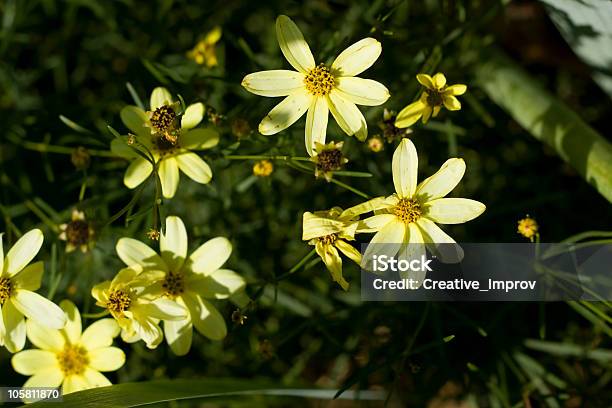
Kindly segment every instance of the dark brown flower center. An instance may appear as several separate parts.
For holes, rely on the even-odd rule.
[[[82,220],[76,220],[69,222],[66,226],[66,240],[75,246],[79,246],[87,244],[89,240],[90,236],[90,231],[89,222]]]
[[[120,315],[129,308],[131,304],[131,300],[130,293],[126,290],[121,289],[117,289],[111,293],[109,297],[106,305],[109,310]]]
[[[318,238],[319,242],[328,245],[334,244],[337,240],[338,238],[337,234],[332,234],[328,235],[321,237]]]
[[[176,297],[180,295],[184,292],[184,279],[182,274],[178,272],[169,271],[166,276],[162,285],[165,291],[165,295],[172,298]]]
[[[333,171],[341,169],[343,164],[343,153],[338,149],[331,149],[325,150],[317,154],[317,159],[316,166],[318,170],[325,172]]]
[[[428,105],[433,107],[437,106],[441,106],[443,103],[443,95],[441,92],[428,89],[424,92],[426,92],[427,98],[427,103]]]
[[[308,91],[312,94],[318,96],[324,96],[330,93],[335,84],[335,80],[328,67],[323,64],[320,64],[308,72],[304,79],[304,83]]]
[[[160,133],[164,133],[174,128],[177,116],[174,110],[171,106],[167,105],[162,105],[153,111],[151,115],[150,121],[152,126],[156,131]]]

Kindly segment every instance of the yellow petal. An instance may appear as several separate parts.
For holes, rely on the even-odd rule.
[[[125,237],[118,240],[116,247],[116,251],[119,257],[128,267],[138,269],[152,269],[166,271],[168,270],[167,266],[160,256],[151,248],[143,242],[130,238]],[[125,269],[124,275],[132,278],[135,274],[133,270]],[[113,280],[113,285],[114,285],[120,282]]]
[[[396,192],[400,198],[411,198],[415,193],[417,184],[418,162],[418,157],[416,149],[412,141],[408,138],[404,138],[396,149],[393,156],[392,165],[393,180]]]
[[[334,118],[342,130],[349,136],[355,135],[359,141],[364,141],[367,137],[367,124],[361,112],[354,103],[346,99],[336,90],[332,90],[328,96],[329,108]]]
[[[454,96],[450,95],[444,95],[443,98],[443,103],[445,107],[449,110],[453,111],[460,110],[461,108],[461,104],[458,99]]]
[[[213,129],[205,128],[190,129],[187,133],[181,135],[179,139],[179,143],[184,149],[191,150],[205,150],[216,146],[219,141],[219,133]]]
[[[166,340],[174,354],[178,356],[182,356],[188,353],[191,347],[193,334],[193,327],[190,316],[186,319],[174,321],[164,321],[164,331]]]
[[[419,99],[419,100],[410,104],[401,110],[397,116],[395,122],[395,126],[399,128],[404,128],[412,126],[415,123],[421,118],[424,109],[426,105],[423,101]]]
[[[33,258],[37,255],[43,243],[44,238],[41,230],[37,229],[33,229],[24,234],[9,250],[4,261],[4,273],[6,273],[7,277],[11,277],[15,275],[28,265]]]
[[[145,112],[141,108],[134,106],[129,105],[123,108],[120,112],[120,116],[122,121],[127,128],[132,132],[138,135],[143,135],[148,136],[151,132],[150,127],[146,126],[149,120]]]
[[[339,218],[351,218],[364,213],[375,211],[388,207],[385,201],[385,197],[378,197],[346,209],[340,214]]]
[[[358,105],[377,106],[386,102],[390,95],[388,89],[383,85],[377,81],[355,77],[340,77],[336,79],[336,87],[344,98]]]
[[[426,211],[425,216],[435,222],[442,224],[460,224],[471,220],[482,214],[486,208],[484,204],[474,200],[459,198],[442,198],[427,202],[425,210]]]
[[[345,241],[340,239],[335,242],[335,246],[346,256],[357,264],[359,265],[361,262],[361,253],[354,247],[350,244]]]
[[[204,39],[205,44],[209,44],[213,45],[219,41],[221,37],[222,33],[222,31],[221,27],[217,26],[207,33]]]
[[[453,190],[462,178],[465,172],[466,167],[463,159],[455,158],[451,158],[446,161],[436,173],[423,181],[418,185],[415,195],[422,197],[425,201],[429,201],[446,196],[449,192]]]
[[[416,78],[419,83],[423,86],[431,90],[436,90],[433,80],[431,76],[426,74],[417,74]]]
[[[98,371],[90,368],[87,368],[83,374],[83,376],[86,380],[87,386],[90,390],[90,388],[105,387],[113,384],[102,374]]]
[[[409,260],[420,259],[425,256],[426,251],[421,231],[415,223],[411,223],[407,225],[406,231],[406,235],[404,239],[404,245],[400,248],[398,259]],[[421,284],[427,272],[421,270],[415,271],[410,270],[406,271],[400,270],[399,274],[401,278],[406,279],[413,278]]]
[[[194,272],[206,275],[211,274],[220,268],[227,260],[230,256],[232,251],[232,245],[228,239],[223,237],[217,237],[206,242],[193,252],[190,257],[191,267]]]
[[[8,351],[12,353],[22,350],[25,344],[26,336],[26,324],[23,314],[13,305],[12,300],[9,300],[0,307],[1,316],[0,317],[0,324],[2,327],[0,331],[1,336],[0,338],[0,342],[3,342]]]
[[[174,157],[181,171],[187,175],[192,180],[201,184],[207,184],[212,178],[212,171],[209,165],[201,158],[197,154],[190,152],[182,153]]]
[[[86,349],[91,350],[99,348],[109,347],[112,343],[114,338],[120,334],[120,327],[114,319],[108,318],[104,318],[96,321],[86,328],[81,338],[80,342]]]
[[[467,88],[467,86],[463,84],[457,84],[449,86],[445,89],[445,93],[449,92],[453,95],[457,96],[462,95],[466,92]]]
[[[406,228],[405,224],[396,219],[396,220],[388,223],[378,232],[374,236],[368,245],[366,251],[362,257],[361,268],[371,271],[373,270],[373,256],[376,255],[380,256],[385,255],[389,257],[394,257],[400,249],[404,240]]]
[[[136,187],[146,180],[152,172],[153,168],[152,164],[141,156],[132,161],[127,169],[123,179],[124,183],[128,188],[132,189]]]
[[[456,263],[461,261],[464,256],[464,252],[460,245],[457,244],[454,239],[447,234],[438,226],[432,221],[425,217],[421,217],[417,222],[418,227],[420,228],[425,242],[428,246],[436,255],[441,262],[448,263]]]
[[[87,381],[84,376],[80,375],[72,375],[64,378],[63,386],[62,390],[63,394],[68,394],[84,390],[91,388],[90,387]]]
[[[150,107],[151,111],[153,111],[160,107],[164,105],[170,105],[174,102],[172,96],[166,88],[162,87],[157,87],[151,92],[150,103]]]
[[[336,248],[331,245],[327,244],[317,243],[315,248],[317,253],[321,258],[326,266],[332,277],[333,281],[337,282],[344,290],[348,290],[349,285],[347,281],[344,279],[342,271],[342,260]]]
[[[432,114],[433,110],[434,109],[430,106],[426,105],[423,111],[422,122],[424,124],[426,124],[429,120]]]
[[[282,53],[290,64],[298,71],[302,73],[306,73],[311,69],[315,67],[315,61],[309,47],[297,25],[288,17],[284,15],[279,15],[276,21],[276,31],[277,37]]]
[[[194,292],[205,298],[218,299],[225,299],[237,292],[245,287],[246,283],[244,279],[234,271],[225,269],[219,269],[206,276],[197,275],[188,280],[187,287],[190,291]]]
[[[171,157],[161,161],[160,163],[158,172],[161,184],[162,189],[162,193],[165,198],[173,198],[175,194],[178,187],[179,181],[179,170],[177,162],[175,158]]]
[[[181,119],[181,129],[190,129],[195,127],[202,121],[204,113],[204,105],[200,102],[189,105],[186,109]]]
[[[50,369],[57,368],[58,364],[56,354],[50,351],[34,349],[32,350],[28,350],[22,351],[14,355],[11,361],[11,363],[15,371],[22,375],[31,376],[41,371],[45,371]]]
[[[80,341],[82,330],[82,326],[81,317],[79,312],[75,304],[68,300],[64,300],[59,303],[61,308],[67,316],[67,321],[65,326],[63,330],[67,337],[70,343],[75,344]]]
[[[397,217],[393,214],[378,214],[359,221],[357,232],[362,233],[370,233],[379,231],[388,224],[396,221]]]
[[[382,47],[379,41],[373,38],[365,38],[353,44],[340,53],[334,61],[331,67],[337,76],[354,76],[359,74],[373,65],[380,55],[382,51]]]
[[[98,371],[114,371],[119,369],[125,362],[125,355],[123,351],[116,347],[103,347],[88,351],[89,357],[89,365],[94,369]]]
[[[40,288],[42,276],[44,272],[44,266],[42,261],[33,263],[27,266],[18,273],[13,279],[14,284],[19,288],[34,291],[38,290]]]
[[[314,150],[316,143],[325,144],[326,134],[329,112],[327,98],[323,97],[314,97],[307,113],[305,129],[305,143],[307,152],[311,157],[314,153]]]
[[[63,350],[66,340],[59,330],[50,329],[37,322],[29,319],[26,324],[27,336],[31,343],[35,345],[37,348],[49,351],[57,352]]]
[[[241,84],[245,89],[254,94],[262,96],[271,97],[287,96],[303,88],[305,75],[303,73],[289,70],[270,70],[252,73],[244,77]]]
[[[64,327],[67,320],[63,311],[55,304],[37,293],[21,289],[16,291],[15,295],[11,299],[16,308],[27,317],[40,323],[52,329],[60,329]]]
[[[345,228],[347,223],[344,221],[327,217],[319,216],[306,211],[303,215],[302,234],[302,240],[308,241],[312,239],[329,235],[340,232]]]
[[[64,380],[64,376],[61,370],[57,367],[52,367],[39,371],[31,377],[24,383],[23,388],[27,388],[48,387],[55,388],[60,386]],[[34,402],[32,400],[28,402]]]
[[[192,318],[192,322],[198,332],[207,337],[213,340],[221,340],[227,335],[227,328],[222,316],[212,304],[196,295],[189,295],[184,298],[186,304],[189,309],[190,314]]]
[[[433,76],[432,81],[436,89],[440,90],[441,89],[446,85],[446,80],[445,76],[441,73],[437,73]]]
[[[165,225],[165,230],[160,237],[160,247],[161,255],[170,270],[177,271],[181,268],[187,255],[188,239],[187,232],[184,224],[180,218],[175,216],[170,216],[166,218]]]
[[[303,88],[291,94],[272,109],[259,125],[259,132],[264,135],[273,135],[287,128],[297,121],[307,110],[311,103],[313,96]]]

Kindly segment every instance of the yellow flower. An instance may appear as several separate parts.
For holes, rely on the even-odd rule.
[[[93,240],[94,231],[90,224],[85,218],[85,214],[81,211],[74,209],[71,215],[71,221],[68,223],[60,225],[60,230],[59,239],[67,242],[66,247],[66,252],[71,252],[78,248],[84,253],[91,249],[95,244]]]
[[[175,302],[165,299],[158,299],[150,293],[149,289],[153,283],[163,275],[163,271],[157,267],[144,272],[139,267],[133,268],[128,267],[121,270],[112,281],[105,281],[93,287],[91,294],[97,300],[96,305],[106,309],[117,322],[122,331],[121,336],[124,341],[132,343],[142,339],[146,344],[148,348],[156,348],[163,339],[163,334],[159,326],[159,320],[177,320],[184,319],[187,313],[183,307]],[[152,251],[149,247],[135,240],[131,241],[122,245],[123,258],[136,259],[142,257],[147,247],[151,252],[146,253],[150,255]],[[162,262],[160,258],[153,252],[154,257],[151,257],[150,263]],[[132,241],[136,243],[132,246]]]
[[[426,74],[417,74],[417,81],[426,88],[417,101],[407,106],[399,112],[394,125],[399,128],[405,128],[411,126],[421,118],[423,123],[427,123],[430,117],[436,117],[443,106],[452,111],[461,109],[461,105],[456,97],[465,93],[467,89],[467,85],[459,84],[447,86],[445,76],[441,73],[437,73],[432,77]]]
[[[342,259],[339,254],[338,250],[350,259],[359,264],[361,260],[361,253],[346,241],[353,241],[357,231],[359,215],[373,210],[372,204],[376,205],[377,201],[374,200],[343,210],[339,206],[326,211],[308,212],[303,213],[303,231],[302,240],[309,241],[309,245],[314,245],[317,253],[321,258],[329,271],[333,280],[339,284],[344,290],[348,290],[349,284],[343,277],[342,268]]]
[[[343,142],[336,143],[332,142],[324,145],[315,141],[315,148],[313,156],[311,157],[311,161],[315,163],[315,177],[318,178],[322,176],[329,182],[332,178],[334,172],[339,170],[349,161],[343,154],[341,150]]]
[[[447,160],[435,174],[417,185],[418,158],[416,148],[410,139],[404,138],[394,153],[392,163],[393,180],[396,193],[383,199],[379,198],[370,201],[372,207],[375,211],[375,215],[361,221],[357,232],[376,232],[363,256],[366,270],[374,254],[392,257],[399,253],[403,259],[414,259],[425,255],[425,244],[435,253],[438,249],[435,244],[457,244],[452,238],[435,224],[458,224],[472,220],[484,212],[485,205],[477,201],[460,198],[444,198],[459,182],[465,173],[465,164],[462,159],[454,158]],[[460,248],[456,245],[454,258],[463,256]]]
[[[67,323],[63,312],[58,306],[35,292],[41,285],[41,280],[44,269],[41,261],[28,265],[40,250],[44,239],[42,232],[38,229],[33,229],[20,238],[4,257],[2,241],[2,234],[0,234],[0,346],[4,346],[12,353],[22,350],[25,344],[26,334],[26,326],[24,316],[52,329],[61,329]]]
[[[195,45],[193,49],[188,52],[187,56],[198,64],[205,65],[210,69],[218,64],[215,48],[216,43],[220,40],[222,33],[221,28],[217,26],[207,33],[205,37]]]
[[[267,177],[271,175],[274,169],[273,163],[271,161],[267,160],[261,160],[254,164],[253,169],[253,173],[255,176],[262,177]]]
[[[281,14],[276,21],[276,34],[283,55],[296,71],[286,70],[274,70],[257,72],[247,75],[241,83],[249,92],[266,97],[287,97],[273,109],[259,124],[259,133],[266,135],[273,135],[289,127],[307,112],[305,131],[305,143],[308,154],[312,156],[315,142],[325,144],[328,115],[330,111],[341,129],[349,136],[354,135],[363,142],[367,136],[367,127],[365,119],[356,105],[374,106],[383,104],[389,97],[388,89],[376,81],[355,77],[371,66],[378,58],[382,49],[381,44],[373,38],[366,38],[352,45],[339,54],[329,68],[323,64],[317,65],[309,47],[299,29],[289,17]]]
[[[65,300],[60,303],[68,322],[63,330],[51,330],[29,319],[27,323],[27,337],[38,348],[22,351],[14,355],[12,359],[12,367],[19,373],[26,376],[32,376],[25,382],[24,387],[57,387],[62,386],[63,393],[67,394],[86,389],[111,385],[111,383],[101,372],[108,372],[118,370],[125,362],[125,356],[122,350],[116,347],[111,347],[113,340],[119,333],[119,327],[113,319],[102,319],[95,322],[82,332],[81,314],[72,302]]]
[[[538,233],[539,230],[539,226],[535,219],[527,216],[525,218],[518,221],[517,232],[523,236],[529,239],[533,242],[535,237]]]
[[[177,106],[167,89],[159,87],[153,90],[150,100],[151,111],[147,112],[135,106],[127,106],[123,108],[120,115],[123,122],[135,135],[132,146],[143,147],[151,153],[156,164],[164,198],[172,198],[175,194],[179,181],[179,169],[194,181],[205,185],[212,179],[212,171],[208,164],[192,151],[210,149],[218,144],[219,136],[215,130],[207,128],[194,128],[202,121],[205,106],[201,103],[190,104],[182,115],[176,112]],[[133,160],[127,169],[124,178],[124,184],[132,190],[146,180],[154,169],[151,162],[137,154],[129,144],[129,137],[112,140],[111,149],[117,155]]]
[[[147,291],[154,297],[178,303],[187,310],[186,315],[177,320],[164,320],[164,331],[167,342],[176,355],[185,355],[191,347],[193,327],[204,336],[214,340],[221,340],[227,335],[226,324],[221,314],[208,299],[226,299],[244,288],[245,280],[233,271],[221,268],[232,253],[232,245],[226,238],[220,237],[214,238],[204,243],[187,257],[188,241],[186,229],[181,219],[174,216],[166,217],[166,227],[160,238],[160,257],[153,249],[138,241],[124,237],[117,243],[117,251],[121,259],[129,266],[146,270],[163,271]]]

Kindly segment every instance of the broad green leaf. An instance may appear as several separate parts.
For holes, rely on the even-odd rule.
[[[480,85],[492,100],[511,115],[514,119],[534,137],[552,147],[560,157],[571,165],[599,192],[612,203],[612,145],[597,132],[587,124],[573,111],[546,90],[542,86],[511,59],[498,51],[494,50],[481,56],[481,61],[476,68],[476,75]]]
[[[121,384],[78,392],[73,394],[65,395],[62,403],[38,402],[27,406],[34,408],[46,408],[60,405],[69,408],[108,407],[106,408],[146,406],[162,402],[193,399],[225,399],[241,397],[264,396],[291,397],[317,399],[332,399],[337,390],[322,389],[281,387],[271,382],[258,380],[208,378],[210,379],[192,379],[164,380]],[[340,398],[349,400],[376,401],[384,400],[385,396],[383,392],[371,391],[349,392],[344,393]]]

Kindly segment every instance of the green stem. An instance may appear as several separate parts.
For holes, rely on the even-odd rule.
[[[298,270],[304,265],[315,255],[316,255],[316,250],[312,249],[309,253],[305,255],[302,259],[287,272],[277,277],[275,280],[277,282],[284,279],[294,273]]]
[[[349,185],[334,178],[333,177],[330,181],[335,184],[348,190],[366,199],[370,199],[370,196],[363,192]]]
[[[96,319],[101,318],[108,315],[110,311],[106,310],[101,311],[103,312],[95,313],[96,314],[85,313],[81,316],[85,318]]]
[[[23,148],[44,153],[73,154],[74,148],[70,147],[51,145],[47,144],[28,141],[20,141],[17,143],[23,147]],[[108,157],[118,157],[113,153],[109,151],[90,149],[88,147],[87,151],[91,156]]]
[[[310,161],[310,158],[304,157],[300,157],[284,155],[227,155],[222,157],[229,160],[273,160],[292,161],[290,160],[299,161]]]

